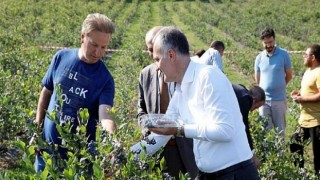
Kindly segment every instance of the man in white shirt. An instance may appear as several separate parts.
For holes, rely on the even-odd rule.
[[[254,179],[260,179],[256,168],[251,160],[252,154],[246,136],[245,128],[237,100],[231,84],[227,78],[218,68],[195,63],[190,61],[189,52],[189,46],[185,35],[179,30],[173,27],[165,27],[161,29],[153,40],[154,44],[153,49],[153,59],[160,70],[165,74],[164,82],[177,82],[176,90],[171,100],[168,108],[166,114],[178,114],[184,125],[182,127],[160,128],[149,128],[149,130],[157,134],[172,136],[172,135],[183,136],[194,139],[194,151],[196,163],[200,171],[197,179],[232,179],[236,178],[249,180]]]
[[[161,71],[158,71],[158,67],[153,63],[146,67],[142,70],[139,76],[139,86],[138,113],[139,125],[142,126],[141,118],[147,114],[152,114],[165,113],[168,106],[168,102],[174,93],[175,83],[167,83],[167,94],[163,94],[163,96],[167,95],[167,97],[162,98],[162,93],[160,93],[163,86],[164,85]],[[184,174],[189,172],[192,178],[196,177],[198,173],[197,167],[195,163],[193,152],[193,143],[192,139],[173,136],[165,145],[160,159],[164,157],[166,163],[166,168],[162,169],[162,173],[167,173],[176,179],[179,179],[179,174],[180,172]],[[152,60],[153,49],[153,45],[152,41],[157,32],[163,27],[161,26],[155,26],[148,31],[145,38],[148,53]]]

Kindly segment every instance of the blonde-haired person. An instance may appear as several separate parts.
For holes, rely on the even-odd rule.
[[[51,145],[58,145],[58,151],[62,158],[67,158],[67,149],[61,147],[62,140],[56,128],[56,123],[46,116],[46,110],[49,114],[53,111],[58,110],[57,117],[60,125],[70,121],[73,126],[71,132],[75,132],[77,125],[77,112],[82,108],[87,108],[89,112],[90,117],[87,124],[87,130],[88,142],[95,141],[95,135],[97,122],[101,123],[103,129],[112,134],[116,127],[112,118],[108,113],[107,109],[113,108],[115,88],[113,78],[109,71],[101,59],[105,55],[105,51],[108,46],[112,34],[115,30],[115,26],[107,16],[97,13],[87,15],[82,25],[81,36],[81,48],[59,50],[54,56],[48,69],[42,81],[43,87],[39,98],[35,122],[39,125],[43,124],[43,139]],[[45,164],[41,156],[36,156],[35,168],[36,172],[40,172],[44,169]],[[58,85],[61,92],[57,93]],[[58,102],[60,98],[63,102]]]

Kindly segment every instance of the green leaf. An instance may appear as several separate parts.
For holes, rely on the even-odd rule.
[[[102,167],[101,167],[97,164],[93,164],[94,177],[95,176],[97,178],[101,178],[102,176]]]
[[[50,166],[52,165],[52,160],[51,159],[47,159],[46,162],[47,165]]]
[[[128,123],[124,123],[120,125],[118,129],[121,129],[127,125],[128,125]]]
[[[72,169],[71,168],[69,169],[64,169],[64,175],[65,175],[67,179],[73,179],[73,174],[74,174]]]
[[[81,124],[80,131],[81,129],[81,133],[85,133],[86,131],[86,127],[82,125]]]
[[[162,157],[160,161],[160,166],[161,170],[167,169],[166,168],[166,162],[164,157]]]
[[[18,141],[16,141],[16,146],[17,146],[21,149],[25,149],[26,144],[22,141],[20,140]]]
[[[35,152],[35,146],[30,146],[28,149],[28,153],[29,155],[33,155]]]
[[[46,168],[41,172],[41,176],[43,180],[46,180],[48,176],[49,172],[47,168]]]
[[[68,151],[67,153],[69,158],[73,158],[74,156],[74,154],[72,152]]]
[[[29,111],[28,116],[31,117],[34,115],[34,111]]]

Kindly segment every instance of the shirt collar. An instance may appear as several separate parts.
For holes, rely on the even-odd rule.
[[[276,55],[279,51],[278,47],[276,45],[275,48],[274,53],[270,56],[268,55],[266,50],[263,51],[265,56],[271,57],[272,56]]]
[[[181,88],[182,92],[186,87],[187,89],[188,84],[192,83],[194,80],[195,73],[196,69],[197,63],[196,63],[192,61],[191,60],[186,71],[184,75],[183,79],[181,83]]]

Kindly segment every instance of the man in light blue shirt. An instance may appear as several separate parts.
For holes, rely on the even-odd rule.
[[[254,71],[255,69],[255,79],[259,86],[263,88],[265,92],[266,96],[266,101],[265,105],[260,108],[259,111],[260,116],[267,118],[268,123],[267,130],[269,130],[274,126],[277,132],[281,132],[282,137],[285,138],[286,116],[287,105],[286,104],[286,85],[292,78],[291,60],[289,55],[287,51],[279,47],[275,46],[275,34],[273,29],[267,28],[263,30],[260,37],[263,43],[265,50],[263,51],[256,57]]]
[[[203,64],[217,66],[223,73],[224,71],[222,59],[223,54],[225,47],[223,42],[221,41],[213,41],[210,46],[210,48],[196,61],[199,63]]]

